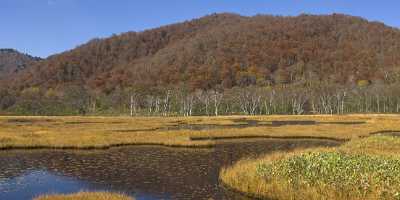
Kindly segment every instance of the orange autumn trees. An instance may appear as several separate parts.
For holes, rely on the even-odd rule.
[[[27,88],[38,87],[43,94],[50,89],[58,91],[58,101],[73,107],[74,112],[85,113],[111,109],[115,112],[129,113],[130,99],[129,88],[146,88],[139,93],[134,93],[133,108],[154,114],[155,109],[163,115],[167,112],[177,114],[213,113],[210,102],[204,105],[204,98],[196,98],[201,91],[205,94],[217,94],[217,106],[212,106],[220,113],[239,113],[246,109],[241,108],[236,92],[255,87],[257,92],[263,91],[259,101],[270,105],[270,100],[262,100],[266,96],[273,97],[276,106],[260,106],[249,113],[270,113],[274,110],[280,113],[309,113],[336,112],[374,111],[384,107],[382,98],[373,103],[358,99],[365,94],[376,96],[374,88],[394,89],[397,83],[400,64],[400,30],[375,22],[370,22],[361,18],[338,14],[328,15],[303,15],[292,17],[261,15],[248,17],[225,13],[211,15],[193,20],[140,32],[129,32],[102,39],[95,39],[72,50],[33,63],[12,76],[0,78],[0,93],[4,102],[0,103],[7,109],[13,109],[25,101],[24,108],[29,108],[21,92]],[[337,106],[329,106],[324,104],[333,104],[335,93],[345,88],[347,102],[360,102],[364,105],[363,109],[355,105],[337,111]],[[293,91],[310,91],[308,98],[292,95]],[[71,88],[76,88],[84,100],[72,100],[77,96]],[[327,95],[319,93],[324,90],[317,87],[322,85],[332,91]],[[396,108],[396,99],[385,99],[391,107]],[[366,87],[360,88],[357,84],[361,81],[371,83]],[[74,98],[66,98],[71,94]],[[285,100],[278,103],[277,99]],[[386,90],[385,95],[391,93]]]

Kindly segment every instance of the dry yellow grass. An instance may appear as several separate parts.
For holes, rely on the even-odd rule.
[[[277,152],[258,159],[244,159],[238,162],[232,166],[222,169],[220,173],[220,178],[222,182],[227,188],[243,194],[249,196],[254,197],[258,199],[293,199],[293,192],[286,190],[290,187],[274,182],[268,182],[261,177],[257,172],[257,168],[260,164],[265,163],[271,162],[289,157],[307,151],[302,149],[298,149],[291,152]],[[302,195],[310,197],[304,194]]]
[[[65,195],[46,195],[35,198],[34,200],[134,200],[133,198],[120,194],[109,193],[105,192],[78,192],[80,193]]]
[[[375,136],[367,138],[354,139],[337,148],[325,148],[303,149],[299,149],[289,152],[277,152],[269,154],[257,159],[245,159],[238,162],[232,166],[221,169],[220,178],[223,184],[230,189],[234,190],[243,194],[261,199],[293,199],[308,200],[331,199],[340,200],[382,199],[382,191],[372,191],[366,196],[360,198],[360,194],[352,194],[349,192],[341,193],[327,185],[320,185],[320,187],[303,187],[295,189],[282,180],[267,180],[258,173],[258,167],[264,164],[273,163],[279,160],[283,160],[309,152],[341,152],[347,154],[352,154],[356,155],[361,154],[380,156],[383,158],[398,158],[400,153],[400,138],[384,136]],[[393,197],[389,197],[386,199],[393,199]]]
[[[54,148],[74,148],[78,149],[99,148],[106,148],[121,145],[161,145],[179,147],[209,147],[232,138],[259,137],[307,137],[341,139],[348,140],[371,135],[369,133],[392,130],[400,130],[400,115],[311,115],[309,116],[233,116],[211,117],[170,117],[166,118],[158,117],[38,117],[26,117],[6,116],[0,117],[0,149]],[[289,192],[283,187],[277,183],[268,183],[258,177],[255,169],[260,160],[244,160],[233,167],[222,170],[221,177],[225,183],[229,183],[230,187],[239,191],[261,197],[268,192],[272,191],[277,199],[290,199]],[[323,123],[312,125],[265,126],[241,128],[231,126],[223,129],[197,130],[165,130],[161,128],[180,124],[227,125],[244,124],[237,119],[258,120],[262,124],[269,124],[273,121],[306,121],[311,120],[319,122],[366,122],[358,124],[348,125],[329,123]],[[269,160],[280,159],[303,150],[299,150],[292,153],[276,153],[260,159],[264,162]],[[380,148],[372,148],[368,151],[376,153],[388,152],[396,147],[389,147],[382,144]],[[313,193],[311,189],[305,194],[301,194],[305,197],[312,197]],[[359,147],[367,144],[358,143]]]
[[[368,135],[372,132],[388,130],[400,130],[400,116],[396,115],[347,115],[341,116],[314,115],[310,116],[256,116],[252,117],[244,116],[214,117],[170,117],[166,118],[158,117],[38,117],[0,117],[0,149],[29,148],[104,148],[121,145],[134,145],[143,144],[190,147],[209,147],[225,140],[215,140],[216,139],[228,139],[245,137],[323,137],[341,139],[349,139]],[[320,122],[367,122],[363,124],[347,125],[335,124],[293,125],[275,127],[270,126],[239,128],[231,127],[223,129],[197,130],[164,130],[160,128],[181,123],[192,124],[230,125],[243,123],[232,120],[244,119],[251,120],[258,120],[265,124],[271,123],[271,121],[314,120]]]

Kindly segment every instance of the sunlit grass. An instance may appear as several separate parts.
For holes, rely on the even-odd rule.
[[[230,188],[256,197],[268,199],[308,199],[312,200],[323,199],[400,199],[400,150],[399,146],[400,142],[399,138],[387,136],[373,136],[373,137],[361,139],[355,139],[337,148],[323,148],[303,150],[297,150],[290,152],[277,152],[258,159],[248,160],[243,160],[231,167],[223,169],[220,175],[222,181]]]
[[[338,139],[346,139],[357,138],[361,136],[367,136],[372,132],[388,130],[400,130],[400,117],[396,115],[355,115],[333,116],[324,115],[296,116],[255,116],[251,117],[245,116],[201,117],[136,117],[132,118],[128,117],[0,117],[0,149],[27,148],[105,148],[122,145],[141,145],[145,144],[181,147],[208,147],[213,146],[224,139],[255,137],[322,137]],[[366,122],[362,124],[347,125],[337,124],[293,125],[289,125],[276,127],[272,126],[262,126],[242,128],[231,126],[224,128],[205,130],[166,130],[165,127],[182,124],[227,125],[244,124],[238,119],[257,120],[262,124],[269,124],[273,121],[294,121],[311,120],[319,122]],[[214,139],[223,139],[217,141]]]
[[[349,154],[338,152],[308,152],[288,158],[270,163],[265,163],[258,166],[258,174],[267,181],[276,183],[287,187],[287,191],[291,191],[295,199],[297,194],[307,193],[307,190],[311,190],[316,199],[326,198],[357,199],[395,199],[399,197],[400,185],[400,159],[387,158],[362,154]]]
[[[130,197],[120,194],[111,193],[103,192],[78,192],[80,193],[65,195],[56,195],[58,194],[52,195],[46,195],[35,198],[34,200],[134,200],[134,198]]]
[[[0,149],[59,148],[84,149],[99,148],[106,148],[122,145],[161,145],[177,147],[208,147],[237,138],[266,137],[299,138],[303,137],[339,139],[349,141],[339,148],[322,148],[310,150],[296,150],[292,152],[277,152],[257,160],[244,160],[231,167],[222,170],[221,175],[223,182],[231,188],[247,194],[263,198],[288,199],[340,199],[381,198],[383,192],[393,198],[397,189],[383,188],[378,183],[369,189],[381,192],[369,192],[368,195],[360,196],[355,195],[347,196],[323,182],[317,188],[305,182],[306,187],[293,188],[283,176],[267,178],[266,173],[260,173],[260,166],[283,167],[275,163],[288,161],[293,157],[306,161],[302,155],[314,155],[310,151],[350,161],[365,161],[371,158],[377,165],[390,160],[378,160],[382,159],[391,159],[400,153],[400,140],[392,137],[367,137],[372,133],[391,130],[400,130],[400,116],[396,115],[313,115],[311,116],[251,116],[193,117],[170,117],[166,118],[158,117],[21,117],[0,117]],[[241,127],[231,126],[247,123],[242,120],[257,120],[261,124],[270,124],[274,121],[310,121],[323,122],[310,125],[258,126]],[[168,127],[172,127],[185,124],[220,125],[217,129],[194,130],[186,129],[164,129]],[[333,122],[366,122],[364,123],[348,124],[332,123]],[[379,157],[361,157],[365,154]],[[315,160],[319,160],[319,156],[311,156]],[[356,157],[345,157],[348,155],[355,155]]]

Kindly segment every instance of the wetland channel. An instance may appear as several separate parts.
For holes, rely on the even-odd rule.
[[[158,200],[163,199],[190,200],[194,199],[198,200],[207,199],[221,200],[225,199],[234,200],[248,200],[248,198],[224,189],[219,182],[219,172],[222,167],[230,165],[243,158],[250,157],[255,157],[275,151],[322,146],[333,146],[341,144],[336,141],[309,139],[254,139],[250,140],[232,140],[228,142],[222,142],[212,149],[197,149],[171,148],[155,146],[132,146],[112,148],[107,150],[32,150],[12,150],[0,152],[0,200],[29,200],[41,194],[56,193],[69,193],[81,191],[108,191],[125,193],[134,197],[138,200]]]

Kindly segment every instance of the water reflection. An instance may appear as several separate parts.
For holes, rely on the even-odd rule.
[[[123,192],[134,196],[138,199],[217,199],[246,200],[247,198],[225,191],[219,186],[218,177],[220,168],[231,164],[244,157],[255,157],[272,151],[305,147],[328,145],[329,146],[337,145],[338,142],[317,140],[253,140],[251,141],[238,141],[222,144],[212,149],[180,149],[146,146],[114,148],[109,150],[81,151],[38,150],[29,152],[25,151],[14,151],[0,152],[0,199],[29,199],[43,193],[66,192],[71,192],[83,190],[107,190]]]
[[[82,189],[89,189],[88,184],[82,181],[75,180],[72,178],[60,176],[55,175],[46,171],[42,171],[33,171],[25,173],[15,177],[0,180],[0,199],[30,199],[33,197],[38,195],[38,193],[50,193],[59,192],[68,193],[78,191]]]

